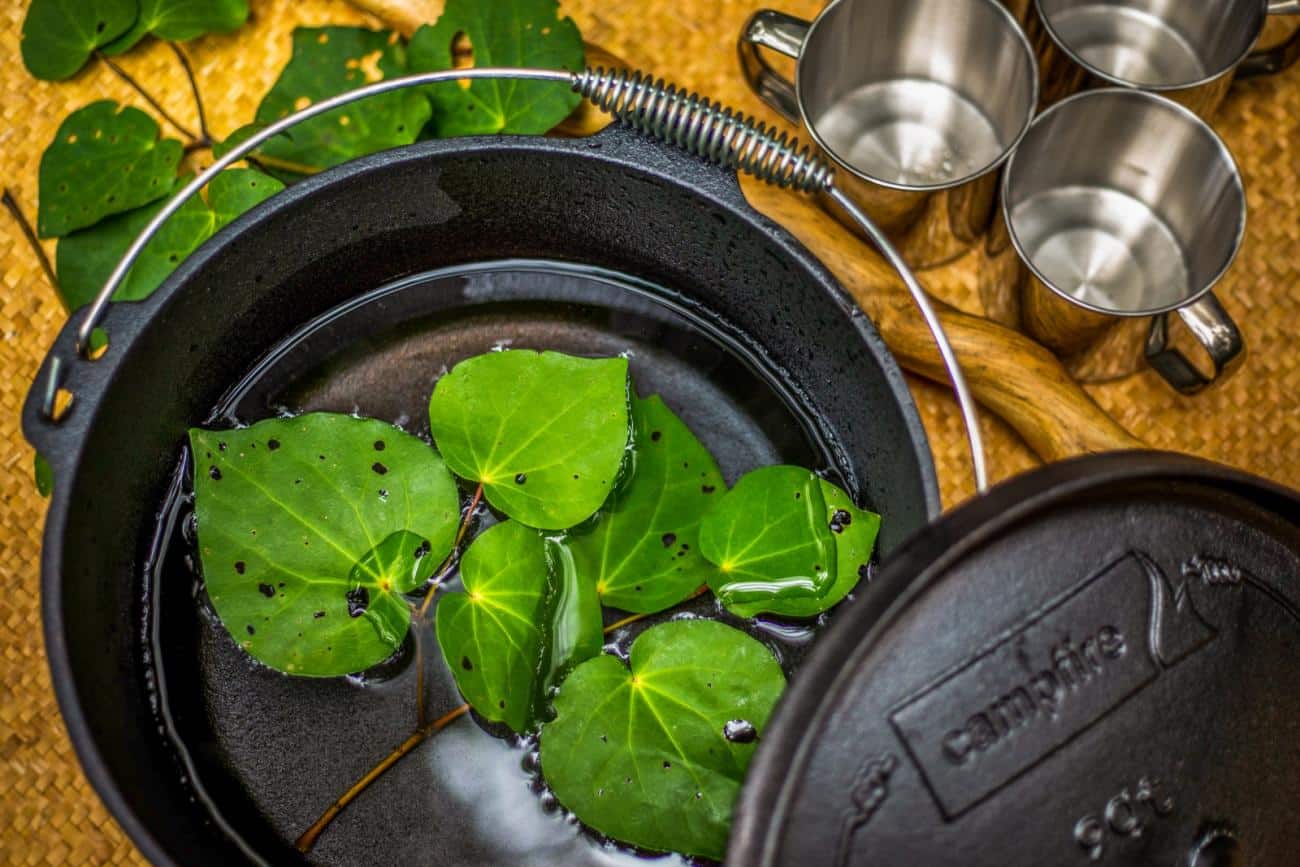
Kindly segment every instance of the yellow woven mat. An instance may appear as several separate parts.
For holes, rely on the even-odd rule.
[[[30,482],[32,454],[19,432],[18,415],[29,381],[65,315],[35,260],[8,218],[0,216],[0,336],[0,578],[0,862],[6,865],[139,863],[139,857],[91,792],[76,764],[58,716],[43,656],[38,608],[39,536],[45,507]],[[1248,187],[1251,216],[1246,246],[1218,294],[1243,327],[1253,355],[1226,386],[1192,399],[1176,396],[1149,374],[1089,390],[1126,426],[1153,446],[1197,453],[1300,487],[1300,351],[1296,345],[1300,290],[1300,67],[1283,76],[1239,85],[1215,122],[1242,166]],[[749,93],[738,75],[734,51],[735,34],[758,0],[563,0],[588,39],[634,63],[775,121]],[[251,24],[232,36],[206,38],[188,45],[215,133],[222,136],[248,120],[289,54],[291,28],[299,24],[360,23],[368,20],[341,0],[254,0]],[[0,68],[0,182],[12,189],[29,216],[35,215],[37,166],[41,152],[67,113],[97,98],[110,98],[144,107],[138,98],[106,69],[94,65],[71,83],[49,84],[33,81],[16,60],[25,0],[10,0],[0,15],[0,53],[10,61]],[[972,488],[959,416],[951,399],[938,386],[913,381],[948,503],[965,496]],[[184,122],[193,122],[193,108],[173,56],[162,46],[153,44],[130,53],[121,63]],[[985,426],[993,473],[998,479],[1035,465],[1035,459],[1013,432],[991,417]],[[775,4],[795,14],[814,15],[816,0]]]

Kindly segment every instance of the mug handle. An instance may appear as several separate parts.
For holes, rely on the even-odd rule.
[[[1229,375],[1245,357],[1245,345],[1240,330],[1212,293],[1207,293],[1203,298],[1178,310],[1179,315],[1209,355],[1213,363],[1214,373],[1207,378],[1177,349],[1168,344],[1168,313],[1155,317],[1146,343],[1145,354],[1147,361],[1170,385],[1183,394],[1195,394],[1216,381]]]
[[[1298,30],[1285,41],[1271,48],[1253,52],[1242,61],[1237,70],[1237,78],[1245,78],[1275,74],[1285,70],[1300,58],[1300,30]],[[1268,15],[1300,15],[1300,0],[1270,0],[1267,9]]]
[[[743,27],[737,45],[740,62],[746,81],[759,97],[788,120],[796,124],[801,123],[801,116],[794,84],[777,72],[761,54],[760,49],[767,48],[797,59],[811,23],[772,9],[762,9],[753,14]]]

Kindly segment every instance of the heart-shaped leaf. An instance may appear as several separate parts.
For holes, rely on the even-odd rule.
[[[247,428],[223,431],[190,430],[199,549],[207,591],[217,614],[236,641],[264,665],[295,675],[334,676],[365,670],[391,655],[400,645],[409,628],[409,607],[403,596],[426,581],[451,549],[459,517],[458,495],[454,481],[436,452],[422,441],[381,421],[317,412],[295,418],[270,419]]]
[[[791,466],[771,466],[746,474],[704,518],[700,528],[700,546],[703,556],[719,568],[710,586],[729,611],[746,618],[762,612],[775,612],[791,600],[822,601],[835,581],[837,569],[835,541],[827,521],[828,512],[819,478],[809,470]]]
[[[483,354],[463,361],[436,383],[429,407],[432,434],[449,467],[459,476],[482,484],[488,501],[505,514],[528,525],[545,529],[567,529],[586,519],[598,510],[615,485],[629,439],[627,362],[625,358],[585,359],[548,351],[513,350]]]
[[[453,69],[453,42],[462,34],[471,44],[475,66],[507,66],[581,70],[585,61],[582,37],[571,18],[559,18],[556,0],[449,0],[436,24],[422,26],[410,40],[409,55],[412,72]],[[555,126],[575,108],[581,98],[563,83],[475,80],[465,87],[453,82],[428,88],[434,104],[433,134],[437,137],[494,133],[541,134]]]
[[[822,480],[820,486],[826,506],[827,522],[835,542],[836,564],[834,581],[821,597],[796,596],[771,599],[760,608],[752,609],[783,616],[805,618],[814,617],[842,601],[858,584],[866,574],[880,525],[880,515],[858,509],[846,492],[832,483]],[[731,609],[735,613],[747,612],[749,608],[738,606]]]
[[[720,859],[724,855],[732,809],[755,745],[786,682],[780,667],[768,648],[742,632],[712,620],[678,620],[655,626],[638,637],[630,650],[630,669],[617,657],[604,654],[577,667],[561,686],[555,701],[557,718],[542,729],[541,770],[560,802],[588,825],[609,836],[643,848]]]
[[[140,300],[151,294],[190,253],[237,216],[285,187],[278,180],[251,169],[230,169],[218,175],[208,186],[206,204],[200,196],[193,198],[163,224],[157,235],[147,244],[122,285],[114,294],[114,300]],[[165,199],[111,218],[60,239],[55,255],[60,291],[69,309],[78,309],[94,298],[138,234],[166,203]],[[188,179],[181,178],[168,193],[179,189]]]
[[[110,100],[102,100],[75,111],[66,118],[42,157],[39,170],[38,230],[41,237],[57,237],[99,222],[103,217],[128,211],[167,195],[172,186],[182,154],[182,143],[173,139],[159,140],[159,126],[147,113],[131,107],[123,107]]]
[[[466,701],[485,719],[504,723],[517,733],[531,730],[542,716],[546,689],[576,664],[600,653],[602,641],[600,605],[593,591],[553,570],[540,532],[510,520],[489,529],[473,541],[462,559],[460,572],[465,591],[449,593],[438,601],[435,631],[444,656]]]
[[[137,16],[137,0],[32,0],[23,24],[21,50],[24,64],[32,75],[42,80],[60,80],[70,77],[80,70],[95,50],[113,40],[131,27]]]
[[[596,587],[604,604],[639,613],[653,613],[674,606],[708,583],[718,569],[699,554],[698,531],[700,518],[726,492],[725,483],[710,453],[657,394],[647,399],[634,399],[632,409],[634,447],[630,466],[619,488],[602,509],[590,531],[568,535],[561,543],[571,554],[576,569],[586,582]]]
[[[226,32],[239,28],[247,19],[249,13],[248,0],[139,0],[139,14],[133,26],[119,37],[104,45],[103,52],[109,55],[121,54],[130,49],[146,36],[151,34],[160,39],[172,41],[186,41],[209,33]]]
[[[405,48],[396,34],[353,27],[298,28],[293,33],[293,55],[256,111],[256,122],[267,125],[311,104],[384,78],[403,75],[407,69]],[[293,129],[292,136],[280,136],[262,146],[260,153],[303,173],[322,170],[363,155],[414,142],[432,112],[426,95],[410,89],[375,96],[301,123]]]

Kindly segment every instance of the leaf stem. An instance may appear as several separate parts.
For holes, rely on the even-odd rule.
[[[435,595],[435,591],[444,579],[451,564],[455,561],[458,550],[466,535],[475,513],[483,495],[483,486],[479,483],[466,510],[454,541],[452,551],[439,569],[436,577],[430,586],[416,615],[417,621],[423,621]]]
[[[256,157],[250,156],[246,158],[247,162],[259,168],[268,167],[297,174],[312,175],[320,173],[323,169],[319,167],[282,159],[259,152]]]
[[[312,826],[299,837],[295,844],[296,848],[304,854],[310,852],[320,836],[337,816],[370,785],[427,738],[468,712],[469,704],[463,704],[428,724],[417,729],[406,740],[349,788],[344,794],[328,807]]]
[[[204,105],[191,64],[187,56],[176,42],[169,41],[168,44],[175,54],[183,68],[194,99],[201,136],[196,144],[201,143],[210,147],[213,140],[207,124],[207,119]]]
[[[179,122],[147,91],[140,84],[115,62],[101,52],[96,52],[97,56],[120,78],[143,98],[154,110],[184,136],[193,141],[199,141],[199,137]]]
[[[623,618],[604,628],[603,634],[607,635],[612,633],[623,627],[639,621],[651,615],[647,613],[639,613]],[[696,599],[705,594],[708,590],[708,585],[702,585],[688,597],[679,604]]]
[[[65,311],[69,312],[67,303],[59,289],[59,283],[53,267],[31,224],[22,210],[16,198],[8,187],[4,187],[1,199],[4,206],[11,214],[36,256],[46,276],[64,307]]]

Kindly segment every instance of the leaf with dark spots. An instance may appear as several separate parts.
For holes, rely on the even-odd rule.
[[[625,358],[587,359],[557,353],[513,350],[483,354],[461,362],[436,383],[428,409],[433,437],[448,465],[459,476],[482,484],[488,502],[508,516],[536,528],[559,530],[570,528],[590,517],[602,505],[622,466],[629,437],[627,363]],[[524,473],[527,485],[515,482]]]
[[[600,605],[594,593],[553,570],[541,534],[515,521],[508,521],[489,528],[468,547],[460,565],[465,591],[445,594],[438,602],[434,629],[445,659],[463,661],[451,670],[466,701],[485,719],[503,723],[520,734],[534,728],[543,716],[545,691],[574,665],[601,652]]]
[[[569,534],[561,542],[571,553],[575,567],[585,580],[595,585],[604,604],[638,613],[655,613],[679,603],[709,581],[716,568],[694,552],[699,523],[715,498],[699,495],[700,473],[713,487],[724,487],[723,479],[710,453],[658,396],[633,400],[633,457],[625,480],[607,502],[591,528]],[[691,463],[698,469],[694,472],[678,469],[682,463]]]
[[[452,477],[430,445],[381,421],[322,413],[263,421],[251,427],[215,433],[196,429],[189,432],[193,453],[213,452],[220,481],[201,471],[195,479],[198,546],[204,564],[224,564],[225,568],[205,568],[209,597],[223,623],[229,625],[269,616],[255,637],[240,642],[258,661],[291,674],[333,676],[364,670],[393,654],[407,633],[411,616],[404,595],[422,584],[451,549],[459,517],[459,495]],[[389,473],[391,496],[385,500],[374,496],[370,445],[379,435],[388,440],[394,469]],[[251,447],[270,438],[280,441],[279,450]],[[432,556],[416,558],[413,554],[428,542]],[[270,599],[260,587],[280,587]],[[243,575],[225,564],[244,563]],[[324,451],[331,457],[323,463],[316,457]],[[364,588],[365,610],[358,604]]]
[[[540,757],[544,776],[560,802],[587,825],[618,840],[652,851],[673,851],[720,860],[724,854],[732,809],[756,745],[729,740],[724,733],[729,722],[743,719],[753,726],[757,739],[785,685],[784,673],[770,651],[761,643],[734,628],[709,620],[676,620],[650,628],[632,643],[628,665],[608,653],[580,665],[563,683],[555,700],[557,716],[541,730]]]
[[[750,617],[763,612],[781,613],[794,603],[818,605],[836,581],[836,550],[820,479],[808,469],[783,465],[762,468],[746,474],[705,516],[700,527],[700,549],[704,557],[718,568],[709,585],[727,609],[737,616]]]

